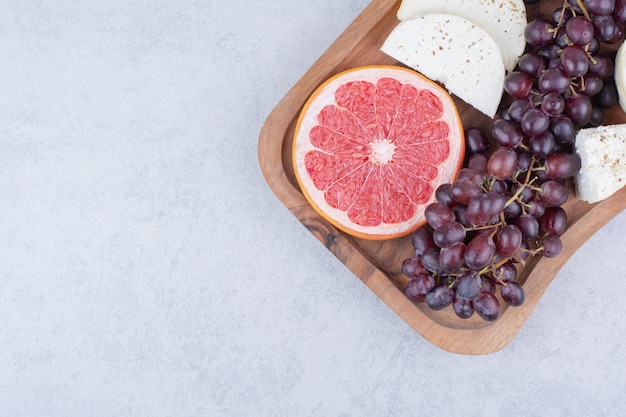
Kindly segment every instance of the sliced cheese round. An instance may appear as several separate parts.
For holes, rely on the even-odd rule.
[[[594,203],[607,198],[626,185],[626,124],[610,125],[582,129],[578,132],[575,144],[576,151],[581,159],[581,169],[574,179],[575,183],[576,193],[579,199],[590,203]]]
[[[619,48],[616,54],[615,62],[615,66],[614,77],[618,94],[619,104],[623,111],[626,112],[626,47],[623,43]]]
[[[499,48],[506,71],[510,71],[514,69],[526,46],[524,35],[524,30],[527,24],[526,8],[523,0],[403,0],[397,13],[397,17],[401,21],[413,19],[421,15],[442,13],[456,15],[471,21],[482,27],[492,36]]]
[[[494,118],[502,96],[505,71],[498,47],[493,39],[485,30],[466,19],[454,15],[444,14],[428,14],[401,22],[394,28],[381,47],[381,51],[425,76],[441,83],[452,93],[488,116]]]

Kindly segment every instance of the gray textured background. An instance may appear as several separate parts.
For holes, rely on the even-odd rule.
[[[480,416],[623,416],[626,363],[625,211],[598,233],[565,265],[516,339],[503,351],[480,358],[448,354],[421,338],[381,302],[292,217],[266,185],[257,163],[257,139],[262,123],[278,101],[368,3],[364,0],[297,2],[291,0],[255,1],[4,1],[0,2],[0,353],[0,417],[75,416]]]

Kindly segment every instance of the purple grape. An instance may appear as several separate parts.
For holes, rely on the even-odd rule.
[[[476,312],[481,318],[487,321],[493,321],[497,319],[500,315],[501,309],[499,302],[493,293],[489,292],[481,292],[479,296],[473,300],[473,305]]]
[[[451,185],[450,191],[452,196],[455,201],[461,204],[468,204],[469,200],[474,196],[479,194],[482,192],[480,186],[470,181],[466,180],[455,180]]]
[[[597,75],[592,73],[587,73],[582,78],[582,85],[578,88],[578,92],[590,97],[598,94],[601,90],[604,84],[603,80]]]
[[[428,272],[424,267],[419,256],[416,256],[405,259],[402,264],[402,271],[404,275],[410,278],[416,278],[420,275]]]
[[[468,161],[468,168],[470,168],[481,172],[485,172],[486,174],[487,166],[487,158],[484,154],[480,153],[476,153],[472,155],[471,155]]]
[[[562,207],[548,207],[545,211],[544,215],[540,218],[539,222],[541,229],[550,235],[554,235],[559,236],[564,232],[567,226],[567,215],[565,211]]]
[[[505,76],[504,83],[504,90],[514,98],[524,98],[528,95],[533,84],[532,77],[528,74],[524,72],[520,71],[512,71]]]
[[[435,243],[434,243],[431,231],[425,228],[420,228],[413,232],[411,236],[411,241],[415,252],[418,256],[423,254],[427,249],[436,247]]]
[[[435,202],[428,205],[424,212],[425,218],[428,224],[434,229],[440,228],[443,224],[456,220],[453,211],[447,206],[439,202]]]
[[[481,292],[481,281],[479,275],[474,272],[475,271],[471,271],[461,276],[458,280],[458,284],[456,288],[456,294],[460,297],[469,300],[476,298]]]
[[[540,192],[538,190],[538,196],[544,205],[546,207],[559,206],[565,203],[569,196],[569,190],[567,186],[561,182],[557,180],[549,180],[542,183]]]
[[[525,113],[529,110],[534,108],[532,103],[527,97],[522,99],[517,99],[512,102],[509,107],[508,112],[510,121],[519,123],[522,119]]]
[[[603,124],[605,119],[605,114],[603,110],[599,107],[595,105],[592,109],[592,115],[591,119],[588,124],[590,126],[595,127],[599,126]]]
[[[548,258],[551,258],[555,257],[561,253],[563,248],[561,239],[555,235],[550,235],[545,237],[542,241],[543,250],[542,255]]]
[[[553,93],[547,93],[543,98],[541,105],[541,111],[548,116],[555,117],[563,113],[565,109],[565,100],[561,94]]]
[[[474,309],[472,301],[462,298],[455,294],[452,305],[453,306],[453,310],[458,317],[462,319],[467,319],[471,317],[474,313]]]
[[[594,28],[595,34],[602,42],[609,43],[615,43],[614,37],[621,37],[620,30],[615,19],[612,15],[602,15],[604,16],[596,15],[598,16],[593,16],[592,21]]]
[[[506,203],[506,198],[502,192],[496,191],[493,189],[484,194],[491,200],[491,207],[490,218],[497,216],[503,211]]]
[[[615,6],[613,15],[615,18],[617,22],[622,23],[626,22],[626,0],[616,0],[615,2]]]
[[[565,26],[565,29],[568,37],[574,44],[582,46],[588,44],[593,39],[594,35],[594,28],[592,23],[583,16],[581,14],[580,16],[576,16],[568,20]]]
[[[506,147],[497,148],[488,159],[487,166],[487,172],[496,178],[504,180],[510,177],[514,172],[517,166],[518,158],[517,154],[513,149]]]
[[[441,310],[445,308],[451,304],[454,298],[454,291],[446,285],[435,286],[425,297],[425,301],[430,308],[434,310]]]
[[[482,269],[490,263],[495,253],[495,245],[491,237],[485,234],[479,234],[472,239],[467,245],[465,253],[465,263],[469,269],[476,270],[476,271]]]
[[[551,132],[547,131],[543,133],[531,138],[530,140],[529,147],[530,151],[539,158],[544,159],[553,152],[556,146],[556,140],[554,136]]]
[[[555,137],[558,143],[564,143],[569,144],[574,143],[576,137],[577,131],[575,126],[571,119],[564,115],[552,118],[550,122],[550,130]]]
[[[438,203],[442,204],[450,208],[454,207],[457,204],[452,197],[450,189],[451,189],[451,183],[445,183],[436,188],[435,196]]]
[[[519,59],[518,64],[520,70],[537,79],[541,74],[547,67],[547,60],[542,56],[536,54],[528,53],[525,54]]]
[[[549,117],[545,113],[538,109],[531,109],[525,113],[520,123],[521,128],[524,133],[529,136],[535,136],[543,133],[547,131],[549,127],[550,121]]]
[[[487,194],[480,194],[471,198],[467,206],[466,211],[467,219],[472,226],[480,226],[484,225],[493,217],[492,212],[492,200]]]
[[[572,45],[564,48],[560,56],[561,65],[566,74],[572,77],[580,77],[586,74],[589,68],[589,60],[586,51],[581,47],[577,45]]]
[[[465,227],[460,223],[456,221],[451,221],[446,223],[435,229],[433,235],[433,239],[435,243],[438,247],[443,248],[451,246],[457,243],[461,242],[465,239],[466,233]]]
[[[524,239],[535,239],[538,235],[539,229],[539,225],[537,219],[533,216],[527,214],[523,214],[516,218],[515,224],[522,233]]]
[[[593,97],[593,103],[600,107],[604,109],[608,109],[612,107],[617,103],[619,98],[617,90],[615,85],[612,80],[605,80],[602,88],[598,94]]]
[[[612,59],[604,55],[595,54],[597,55],[593,55],[589,61],[589,72],[590,72],[605,80],[613,77],[614,73],[614,64]]]
[[[535,198],[527,203],[526,208],[526,213],[531,215],[537,218],[541,217],[545,212],[545,206],[543,202],[542,202],[540,198]]]
[[[519,125],[515,122],[502,119],[497,119],[492,126],[492,135],[495,141],[502,146],[514,148],[523,140],[523,132]],[[534,110],[531,109],[526,112],[527,113]]]
[[[519,251],[523,238],[521,230],[516,225],[507,225],[500,229],[496,236],[496,252],[505,259],[512,256]]]
[[[414,302],[421,302],[425,301],[427,295],[432,291],[435,286],[435,280],[431,275],[427,274],[422,274],[410,280],[405,289],[405,294],[408,298]]]
[[[582,126],[588,123],[591,119],[593,107],[590,98],[585,95],[574,95],[565,100],[565,114],[571,119],[573,123],[579,126]]]
[[[466,246],[463,242],[459,242],[448,247],[442,248],[439,254],[439,263],[441,268],[444,273],[453,273],[459,270],[463,265]]]
[[[616,4],[615,0],[584,0],[583,2],[587,10],[590,14],[597,15],[609,15],[613,13]]]
[[[552,153],[546,160],[546,170],[547,176],[551,179],[567,179],[577,174],[581,167],[581,161],[579,156],[574,153]]]
[[[481,171],[470,168],[462,168],[457,174],[457,180],[466,180],[478,185],[482,185],[485,179],[485,175],[484,171]]]
[[[427,248],[421,256],[421,260],[422,264],[428,271],[437,274],[443,273],[439,262],[439,255],[440,249],[436,247],[431,248]]]
[[[564,71],[560,68],[549,68],[541,75],[538,81],[538,86],[540,91],[544,93],[553,93],[562,94],[566,92],[570,87],[571,83],[570,77],[566,75]]]
[[[517,269],[511,260],[496,268],[493,272],[493,278],[498,282],[512,282],[516,280],[517,276]]]
[[[526,297],[523,289],[518,283],[514,282],[510,282],[502,286],[500,290],[502,298],[508,304],[515,307],[520,306],[524,303]]]
[[[460,223],[466,227],[470,227],[471,226],[468,220],[467,221],[466,210],[466,206],[462,205],[458,205],[453,208],[453,212],[455,213],[456,221]]]
[[[489,141],[485,135],[480,129],[476,128],[469,128],[465,133],[465,138],[466,144],[471,153],[483,153],[489,150]]]
[[[543,46],[552,43],[552,32],[554,29],[554,25],[546,19],[538,18],[531,21],[525,26],[524,35],[527,42],[532,45],[537,46]]]

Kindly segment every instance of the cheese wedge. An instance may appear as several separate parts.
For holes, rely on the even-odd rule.
[[[504,66],[507,71],[513,71],[519,59],[524,52],[526,45],[524,30],[527,24],[526,8],[523,0],[403,0],[397,13],[397,18],[401,21],[413,19],[421,15],[442,13],[456,15],[471,21],[485,29],[493,38],[498,46],[503,60]]]
[[[428,14],[401,22],[394,28],[382,45],[381,51],[432,80],[440,82],[452,93],[491,118],[495,116],[502,96],[505,71],[498,47],[493,39],[485,30],[466,19],[454,15],[444,14]]]
[[[615,62],[615,66],[614,77],[618,94],[619,104],[623,111],[626,112],[626,48],[624,42],[619,48],[616,54]]]
[[[575,183],[576,193],[579,199],[590,203],[594,203],[607,198],[626,185],[626,124],[610,125],[582,129],[578,132],[575,144],[576,151],[581,159],[581,169],[574,179]]]

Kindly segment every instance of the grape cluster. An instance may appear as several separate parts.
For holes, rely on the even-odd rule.
[[[509,101],[491,127],[491,143],[485,132],[475,128],[466,129],[467,163],[452,183],[442,185],[435,191],[436,201],[427,207],[425,213],[427,225],[412,234],[411,239],[415,255],[402,261],[402,271],[409,279],[405,289],[406,296],[414,302],[425,302],[432,310],[441,310],[451,305],[456,315],[465,319],[476,313],[486,321],[496,320],[501,314],[500,299],[512,306],[521,306],[525,300],[524,288],[517,282],[518,264],[524,264],[530,256],[556,257],[562,250],[561,235],[567,227],[567,214],[561,206],[567,201],[570,191],[567,181],[579,171],[581,162],[572,148],[579,128],[601,125],[604,120],[604,111],[617,103],[617,91],[613,81],[614,61],[600,50],[601,45],[619,42],[622,37],[622,24],[626,19],[626,0],[573,0],[564,2],[549,18],[539,17],[529,22],[525,31],[527,51],[519,60],[517,68],[505,77],[504,87]]]

